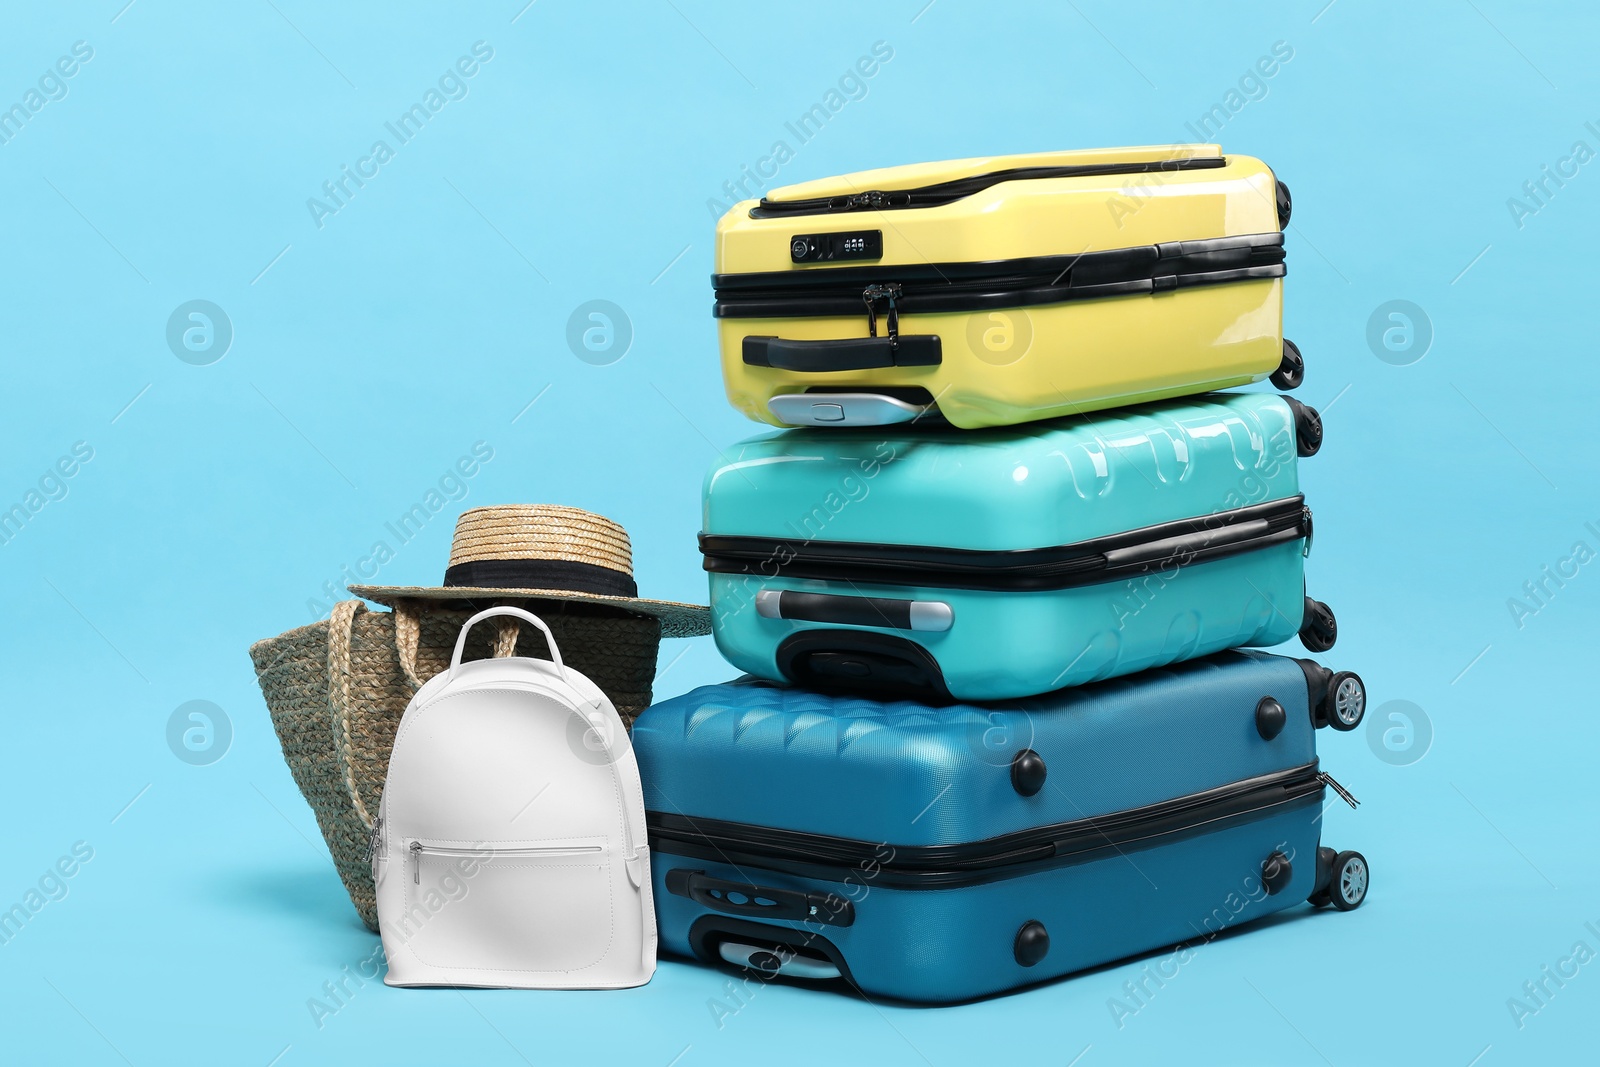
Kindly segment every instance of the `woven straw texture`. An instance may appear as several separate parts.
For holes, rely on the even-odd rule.
[[[345,887],[364,923],[375,932],[378,926],[368,847],[371,823],[378,811],[394,736],[405,708],[418,687],[446,667],[462,625],[482,604],[461,610],[403,600],[393,612],[371,612],[357,600],[338,603],[330,618],[254,644],[249,651],[277,734],[294,781],[312,809]],[[660,633],[659,621],[574,607],[558,611],[545,602],[531,607],[551,628],[566,663],[592,680],[607,694],[630,729],[637,714],[650,704]],[[510,655],[549,658],[546,643],[541,633],[503,617],[480,624],[469,635],[463,659]]]
[[[453,566],[483,561],[536,560],[573,562],[602,567],[633,577],[631,542],[623,527],[594,513],[564,505],[488,505],[466,510],[458,517],[448,564]],[[704,606],[572,589],[523,588],[450,586],[432,587],[351,585],[348,591],[365,599],[391,606],[405,600],[528,600],[534,613],[542,614],[551,602],[608,606],[660,619],[661,637],[697,637],[711,632],[709,609]]]
[[[606,567],[632,575],[631,541],[622,527],[601,516],[580,509],[556,505],[493,505],[465,510],[457,522],[448,564],[452,565],[486,559],[524,559],[573,560]]]

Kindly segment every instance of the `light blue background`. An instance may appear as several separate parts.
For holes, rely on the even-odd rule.
[[[1581,139],[1600,150],[1594,5],[1487,0],[1168,4],[808,3],[783,10],[697,0],[628,4],[342,5],[101,0],[7,12],[0,38],[0,104],[19,99],[78,40],[95,55],[0,151],[0,311],[5,318],[0,503],[9,507],[79,440],[95,455],[0,553],[5,701],[1,904],[10,905],[79,840],[95,855],[0,953],[0,1058],[16,1063],[483,1063],[1049,1063],[1528,1063],[1594,1056],[1600,962],[1586,966],[1519,1030],[1505,1003],[1600,924],[1594,664],[1600,563],[1590,563],[1519,629],[1506,602],[1581,539],[1599,549],[1594,295],[1600,164],[1589,163],[1519,228],[1506,202]],[[1318,517],[1311,586],[1337,609],[1343,636],[1328,662],[1362,671],[1375,701],[1413,700],[1433,723],[1433,748],[1409,767],[1380,761],[1361,735],[1324,735],[1324,762],[1365,804],[1329,812],[1328,840],[1365,850],[1375,870],[1371,901],[1350,916],[1306,911],[1209,945],[1120,1030],[1107,1008],[1139,961],[975,1005],[926,1010],[773,985],[718,1029],[708,1008],[727,976],[670,959],[647,988],[613,994],[397,991],[370,982],[319,1029],[306,1002],[371,951],[282,760],[245,651],[250,642],[310,620],[307,604],[478,440],[495,449],[460,505],[545,500],[586,506],[626,523],[648,595],[704,598],[695,544],[702,470],[751,427],[723,403],[710,318],[711,198],[783,137],[797,150],[779,181],[962,155],[1193,139],[1185,130],[1281,39],[1295,54],[1220,131],[1224,146],[1266,158],[1295,191],[1287,320],[1311,367],[1300,398],[1326,409],[1328,446],[1303,472]],[[494,58],[320,230],[305,204],[480,39]],[[197,297],[224,307],[236,333],[225,359],[207,367],[180,362],[163,339],[172,309]],[[211,767],[180,763],[164,740],[168,715],[193,698],[217,702],[233,721],[232,750]],[[564,342],[571,310],[597,297],[624,307],[636,336],[612,366],[581,362]],[[1425,359],[1394,367],[1368,350],[1368,316],[1391,298],[1419,303],[1436,333]],[[807,145],[784,129],[880,39],[894,56]],[[381,570],[381,581],[433,583],[441,576],[453,515],[443,513]],[[666,669],[660,697],[730,674],[704,638]]]

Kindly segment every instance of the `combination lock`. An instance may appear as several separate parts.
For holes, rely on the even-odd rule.
[[[881,229],[833,233],[796,235],[791,238],[791,260],[796,263],[824,262],[847,260],[877,260],[883,256],[883,242]]]

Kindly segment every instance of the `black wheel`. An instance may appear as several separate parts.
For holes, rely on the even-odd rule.
[[[1283,353],[1279,368],[1268,378],[1274,387],[1286,391],[1298,388],[1304,381],[1305,366],[1303,357],[1297,346],[1286,338],[1283,342]]]
[[[1326,652],[1335,645],[1337,637],[1337,623],[1332,611],[1323,603],[1307,596],[1304,601],[1303,622],[1299,632],[1299,637],[1306,648],[1311,652],[1318,653]]]
[[[1291,397],[1285,396],[1284,400],[1290,408],[1294,424],[1297,456],[1305,458],[1316,455],[1323,443],[1323,423],[1320,415],[1314,408]]]
[[[1332,875],[1327,891],[1333,906],[1340,911],[1350,911],[1360,906],[1366,897],[1369,885],[1369,869],[1365,857],[1357,851],[1345,851],[1338,854],[1333,864]]]
[[[1341,671],[1334,673],[1329,681],[1327,694],[1324,699],[1324,716],[1328,724],[1338,731],[1350,731],[1356,729],[1363,720],[1366,707],[1366,692],[1361,678],[1353,672]]]
[[[1333,866],[1338,854],[1334,849],[1319,845],[1316,851],[1315,866],[1315,885],[1320,886],[1307,899],[1312,906],[1317,908],[1328,907],[1331,903],[1331,896],[1329,886],[1331,882]]]

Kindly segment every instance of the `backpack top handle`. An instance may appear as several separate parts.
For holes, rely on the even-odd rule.
[[[540,618],[525,610],[514,606],[503,605],[488,608],[475,614],[463,625],[455,645],[449,667],[452,674],[460,665],[468,634],[475,625],[491,617],[512,616],[531,624],[543,633],[553,662],[565,681],[567,676],[561,654],[551,630]]]

